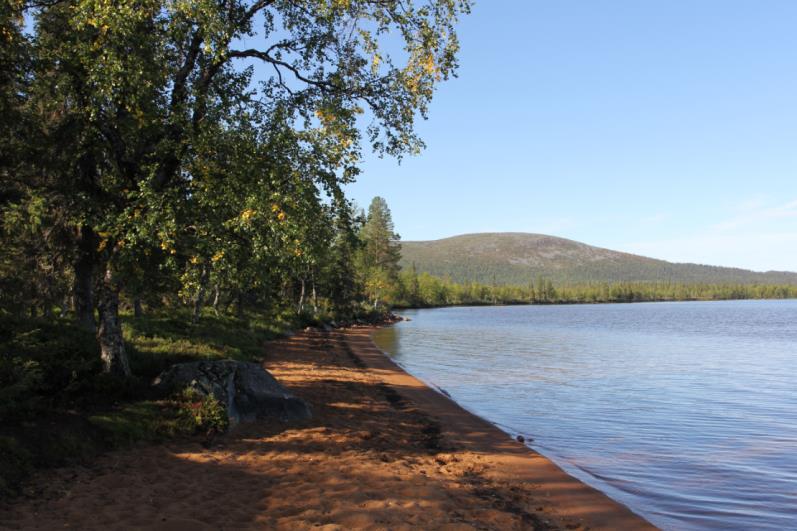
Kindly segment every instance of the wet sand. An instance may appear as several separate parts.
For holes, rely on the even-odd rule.
[[[233,529],[497,529],[653,529],[650,524],[597,491],[572,478],[546,459],[401,370],[373,345],[368,327],[332,332],[308,331],[267,345],[264,366],[297,395],[310,402],[315,417],[302,423],[262,422],[240,426],[208,447],[195,442],[175,442],[106,454],[89,467],[60,469],[40,475],[31,487],[35,495],[0,509],[0,529],[149,529],[174,530]]]

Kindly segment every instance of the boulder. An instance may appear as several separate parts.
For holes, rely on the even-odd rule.
[[[234,424],[268,418],[278,418],[284,421],[293,421],[311,418],[310,408],[305,401],[292,395],[268,372],[256,363],[227,360],[211,360],[177,364],[160,374],[153,383],[154,387],[163,392],[173,392],[189,387],[204,396],[211,395],[225,405],[230,424]]]

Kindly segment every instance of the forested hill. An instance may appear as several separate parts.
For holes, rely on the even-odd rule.
[[[541,276],[556,283],[607,282],[640,282],[778,284],[797,284],[797,272],[772,272],[760,273],[742,269],[692,264],[674,263],[596,247],[562,238],[538,234],[520,233],[482,233],[462,235],[433,241],[402,241],[402,267],[408,269],[414,262],[418,272],[427,272],[435,276],[446,277],[457,283],[476,282],[489,284],[493,282],[506,285],[525,285]]]

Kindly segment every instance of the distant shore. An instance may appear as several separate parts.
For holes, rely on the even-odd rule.
[[[688,299],[662,299],[640,300],[618,300],[596,301],[561,301],[539,302],[517,301],[507,301],[494,303],[486,302],[474,302],[450,304],[407,306],[398,305],[392,308],[397,311],[411,310],[435,309],[457,307],[482,307],[525,306],[588,305],[619,304],[658,303],[689,302],[713,302],[736,301],[762,301],[785,300],[797,300],[797,297],[774,297],[770,298],[741,298],[719,299],[698,298]]]
[[[313,419],[290,425],[264,422],[242,426],[206,446],[187,441],[114,452],[99,458],[91,467],[63,469],[42,473],[34,486],[38,494],[0,509],[0,525],[15,528],[98,528],[111,525],[158,529],[216,529],[229,527],[295,529],[391,528],[396,529],[653,529],[650,524],[621,505],[564,473],[549,461],[403,371],[376,348],[370,337],[373,327],[359,327],[342,330],[308,330],[268,344],[264,364],[285,385],[312,405]]]

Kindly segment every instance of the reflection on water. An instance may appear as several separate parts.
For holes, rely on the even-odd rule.
[[[374,340],[414,375],[441,387],[464,406],[509,431],[533,438],[532,446],[572,474],[611,495],[663,529],[797,529],[797,301],[736,301],[639,304],[452,308],[404,312],[412,321],[378,331]]]

